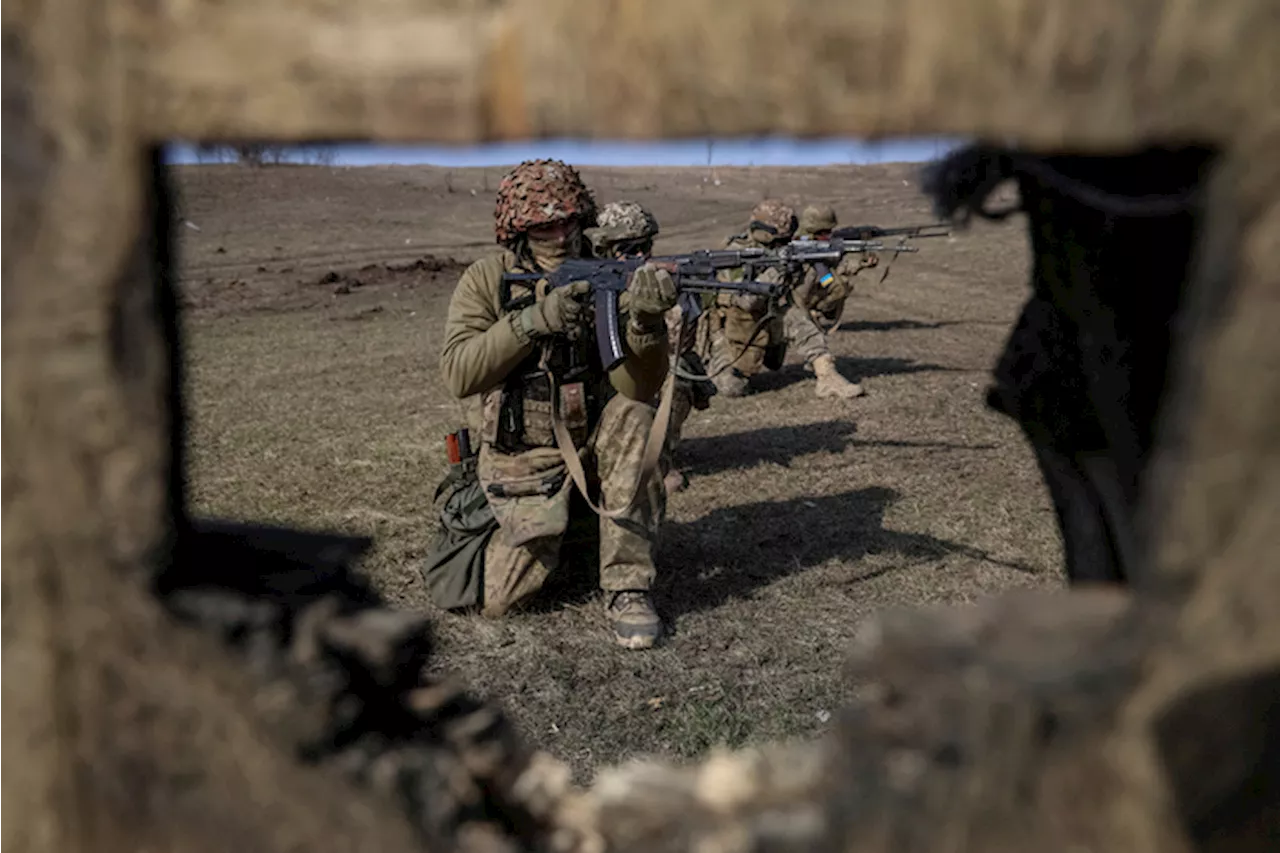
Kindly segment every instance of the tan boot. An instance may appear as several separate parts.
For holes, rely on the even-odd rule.
[[[860,384],[851,382],[839,373],[833,356],[829,354],[824,354],[813,361],[813,368],[817,378],[816,394],[820,398],[836,397],[842,399],[851,399],[864,395],[865,391]]]
[[[606,592],[605,610],[617,644],[629,649],[647,649],[654,646],[662,632],[662,622],[654,607],[647,591],[636,590],[612,593]]]

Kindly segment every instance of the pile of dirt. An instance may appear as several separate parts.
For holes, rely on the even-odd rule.
[[[360,288],[393,285],[411,287],[433,282],[439,278],[455,279],[465,268],[466,264],[451,258],[443,258],[428,254],[406,263],[377,262],[366,264],[351,272],[342,272],[331,270],[310,283],[312,287],[331,287],[334,295],[347,295]]]
[[[295,277],[295,266],[258,265],[255,271],[224,278],[210,275],[180,283],[182,307],[196,314],[220,316],[304,311],[332,304],[334,299],[367,292],[371,294],[409,293],[436,288],[451,289],[466,266],[465,262],[452,258],[426,254],[410,261],[367,263],[358,267],[336,265],[319,276]]]

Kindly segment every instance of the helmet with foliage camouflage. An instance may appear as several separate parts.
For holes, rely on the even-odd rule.
[[[771,239],[790,239],[797,228],[797,220],[794,209],[777,199],[767,199],[758,203],[752,212],[749,231],[753,233],[759,231],[769,235]]]
[[[838,221],[834,209],[830,206],[822,206],[810,205],[803,210],[799,218],[799,233],[811,236],[818,233],[832,231],[837,227]]]
[[[651,245],[653,238],[660,232],[657,220],[647,208],[635,201],[617,201],[605,205],[599,212],[597,218],[598,226],[587,230],[586,235],[597,251],[605,251],[616,245],[624,243],[647,243]]]
[[[577,216],[584,228],[595,224],[595,201],[576,169],[560,160],[540,159],[523,161],[504,176],[498,186],[495,210],[495,231],[497,242],[505,244],[531,228]]]

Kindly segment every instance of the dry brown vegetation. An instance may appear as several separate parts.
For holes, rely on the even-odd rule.
[[[611,648],[589,579],[573,585],[547,607],[497,623],[432,611],[417,570],[434,530],[429,498],[444,468],[443,435],[458,425],[456,406],[441,386],[436,364],[445,304],[462,264],[491,250],[492,193],[502,170],[207,166],[177,168],[179,228],[189,387],[193,511],[370,533],[378,544],[364,568],[394,603],[430,612],[442,642],[434,666],[466,675],[475,691],[501,703],[531,742],[569,761],[585,780],[595,768],[639,753],[686,759],[713,746],[812,736],[858,687],[839,675],[852,637],[864,615],[887,606],[967,602],[1010,587],[1060,584],[1060,547],[1050,503],[1019,429],[983,406],[989,371],[1026,292],[1027,250],[1021,218],[919,243],[920,253],[898,257],[886,282],[868,277],[830,341],[845,371],[862,379],[870,394],[849,404],[820,401],[798,363],[766,378],[765,392],[693,415],[680,459],[693,479],[689,490],[674,497],[661,546],[658,604],[675,631],[662,648],[641,654]],[[930,219],[914,165],[814,169],[717,169],[718,186],[703,169],[584,169],[601,202],[630,197],[652,206],[663,226],[658,252],[714,245],[739,228],[752,204],[765,195],[835,204],[845,223],[896,224]]]

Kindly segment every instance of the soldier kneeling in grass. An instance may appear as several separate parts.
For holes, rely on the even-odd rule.
[[[446,387],[463,402],[472,434],[478,436],[473,482],[485,502],[467,501],[473,510],[493,513],[483,549],[439,543],[424,572],[434,600],[445,608],[480,607],[485,616],[498,617],[540,589],[561,564],[563,538],[569,526],[574,469],[585,473],[588,487],[599,494],[599,583],[605,594],[605,611],[616,641],[627,648],[649,648],[658,639],[663,626],[649,595],[655,579],[654,545],[666,505],[662,479],[649,476],[637,490],[655,411],[651,404],[667,376],[669,351],[664,314],[676,304],[676,285],[668,273],[645,266],[633,275],[623,301],[626,360],[606,373],[595,354],[594,330],[585,281],[550,289],[521,281],[503,281],[505,272],[553,272],[569,257],[590,257],[583,230],[596,224],[595,201],[575,169],[554,159],[523,162],[504,177],[497,192],[495,232],[503,251],[472,264],[462,275],[450,302],[440,363]],[[551,407],[552,392],[560,398],[558,410]],[[573,442],[570,451],[555,433]]]

